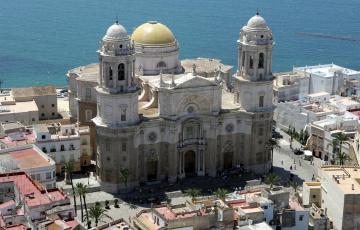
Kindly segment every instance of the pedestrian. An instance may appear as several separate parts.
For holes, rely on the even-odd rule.
[[[294,170],[296,170],[296,165],[294,165]]]
[[[283,160],[281,160],[281,165],[283,165]]]
[[[129,222],[131,225],[131,217],[129,215]]]
[[[290,170],[292,170],[292,166],[290,166]]]

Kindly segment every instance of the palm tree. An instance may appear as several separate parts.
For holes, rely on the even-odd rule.
[[[84,221],[83,208],[83,203],[84,205],[84,206],[86,214],[87,216],[88,212],[86,202],[86,195],[88,192],[88,186],[80,182],[76,184],[76,194],[78,194],[80,199],[81,207],[81,218],[82,222]],[[87,221],[89,221],[88,218]]]
[[[66,177],[69,176],[72,189],[72,192],[74,203],[75,214],[77,212],[76,203],[76,195],[74,186],[73,181],[72,174],[74,170],[74,166],[72,162],[67,162],[64,166],[65,174],[66,172]]]
[[[274,185],[278,183],[280,179],[279,176],[273,173],[271,173],[267,175],[265,179],[265,183],[270,185],[270,189],[272,189]]]
[[[345,153],[341,152],[340,151],[337,155],[337,160],[338,160],[340,165],[343,166],[345,162],[348,158],[348,157]]]
[[[192,200],[196,199],[194,198],[198,196],[201,194],[201,190],[194,188],[190,188],[186,190],[185,191],[186,195],[190,196],[192,199]]]
[[[227,190],[222,188],[218,188],[214,193],[214,195],[218,197],[220,199],[224,201],[225,201],[226,195],[228,192]]]
[[[79,195],[81,210],[81,222],[85,221],[84,220],[83,207],[82,197],[83,189],[83,184],[80,182],[76,184],[75,191],[77,195]]]
[[[106,214],[107,210],[103,208],[99,205],[92,206],[89,210],[88,214],[86,215],[87,219],[93,219],[95,221],[95,225],[98,226],[99,221],[103,221],[104,217],[105,218],[113,219],[108,215]]]
[[[280,148],[279,143],[278,145],[278,140],[273,138],[272,138],[268,140],[266,144],[267,148],[270,149],[271,153],[271,168],[273,168],[273,152],[275,148]]]
[[[127,188],[128,183],[128,179],[130,175],[130,173],[129,169],[125,168],[121,168],[120,171],[120,177],[126,188]]]
[[[300,187],[298,183],[296,182],[291,181],[290,184],[291,187],[293,188],[295,197],[297,197],[298,193],[298,191],[299,187]]]
[[[342,153],[342,145],[350,139],[342,132],[339,133],[336,133],[331,136],[335,138],[335,140],[333,142],[334,145],[339,147],[339,149],[338,153]]]

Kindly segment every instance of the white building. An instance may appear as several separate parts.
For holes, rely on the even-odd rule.
[[[310,205],[315,201],[322,206],[320,207],[329,218],[331,222],[332,229],[341,230],[358,229],[360,225],[360,213],[359,209],[360,203],[360,172],[359,168],[355,167],[324,166],[318,169],[318,178],[320,185],[316,184],[304,185],[307,186],[316,186],[318,190],[316,194],[322,193],[311,201]],[[314,196],[314,192],[311,193],[307,191],[317,190],[316,188],[304,190],[303,197]]]
[[[16,121],[20,122],[25,125],[27,125],[36,124],[39,120],[39,114],[38,107],[35,102],[34,100],[19,102],[14,100],[14,98],[10,95],[0,95],[0,122],[5,122]]]
[[[56,173],[63,173],[63,166],[68,162],[72,162],[74,166],[74,171],[80,171],[80,160],[81,155],[80,148],[80,135],[74,124],[68,125],[53,124],[51,125],[38,125],[34,127],[36,144],[42,151],[46,153],[55,160],[56,164]]]
[[[325,119],[313,122],[310,126],[310,140],[309,145],[310,149],[314,151],[315,155],[326,161],[335,157],[335,152],[333,144],[334,136],[337,133],[344,133],[348,137],[350,142],[354,138],[357,131],[359,127],[359,120],[357,116],[349,112],[345,112],[345,114],[341,115],[330,114]],[[342,144],[342,150],[345,154],[349,154],[349,152],[351,145],[347,143]]]
[[[299,67],[293,68],[293,72],[303,73],[307,77],[309,77],[309,85],[308,90],[309,88],[308,94],[316,93],[321,92],[326,92],[332,95],[336,94],[341,95],[344,91],[344,81],[347,80],[360,79],[360,72],[342,67],[334,64],[326,64],[322,65]]]
[[[55,173],[56,167],[55,163],[49,156],[42,152],[39,148],[34,145],[25,145],[23,146],[13,147],[11,148],[0,150],[0,173],[5,173],[23,171],[25,172],[35,180],[41,183],[45,188],[50,189],[56,187],[56,177]]]

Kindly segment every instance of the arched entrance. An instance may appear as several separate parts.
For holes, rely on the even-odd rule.
[[[157,180],[157,168],[158,164],[157,160],[148,160],[147,163],[147,179],[148,181],[152,181]]]
[[[233,152],[225,152],[223,155],[223,168],[224,170],[231,169],[233,166]]]
[[[184,158],[185,158],[184,161],[185,164],[184,165],[185,175],[188,176],[194,176],[196,172],[196,155],[194,151],[190,150],[186,152]]]

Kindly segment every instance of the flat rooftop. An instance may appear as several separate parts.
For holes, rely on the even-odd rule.
[[[350,167],[328,166],[323,166],[318,170],[322,173],[320,174],[326,175],[326,176],[331,178],[332,183],[342,190],[343,194],[360,194],[360,168]],[[336,178],[337,180],[334,179]]]
[[[33,146],[24,146],[23,150],[15,147],[16,148],[10,148],[0,151],[0,168],[10,169],[15,170],[30,169],[50,166],[55,164],[53,160],[52,160],[43,153],[37,150],[37,148]]]
[[[45,96],[56,95],[56,90],[55,86],[39,86],[35,87],[17,88],[13,88],[11,92],[13,96],[15,99],[19,97],[26,97]]]
[[[328,77],[333,77],[335,72],[339,71],[349,76],[351,75],[355,75],[360,74],[360,72],[355,70],[353,70],[346,68],[333,64],[326,64],[322,65],[316,65],[312,66],[298,67],[294,68],[294,71],[299,71],[303,72],[305,71],[308,73],[317,75],[323,77],[327,78]]]
[[[68,201],[70,202],[70,199],[63,192],[58,189],[50,189],[46,191],[43,187],[32,180],[26,173],[22,172],[18,172],[14,173],[8,173],[0,174],[0,188],[2,183],[13,183],[18,189],[20,193],[25,199],[26,204],[31,207],[42,205],[47,205],[51,204],[55,202]]]
[[[34,112],[38,112],[38,108],[34,100],[29,101],[17,102],[11,97],[7,96],[0,96],[0,115],[2,114],[21,113],[25,112],[29,112],[33,111]]]
[[[198,57],[200,58],[192,59],[186,59],[181,61],[182,66],[185,70],[185,72],[192,72],[193,70],[193,66],[195,63],[196,67],[196,72],[201,73],[209,73],[221,70],[222,72],[226,72],[230,71],[233,67],[229,65],[222,64],[220,59],[204,58]]]
[[[69,73],[73,73],[78,75],[77,80],[83,81],[94,82],[98,82],[99,74],[99,63],[93,63],[85,66],[81,66],[73,69],[69,71]]]

